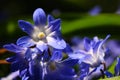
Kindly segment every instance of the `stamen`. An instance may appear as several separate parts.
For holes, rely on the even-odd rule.
[[[104,69],[100,69],[100,70],[102,74],[102,77],[104,80],[105,76],[104,71],[106,70],[106,66],[105,62],[100,63],[103,65]]]
[[[104,72],[106,69],[106,63],[104,62],[102,62],[102,64],[104,67]]]
[[[102,78],[104,79],[105,77],[104,70],[100,69],[100,70],[102,74]]]
[[[40,32],[38,35],[38,38],[42,39],[45,38],[45,33],[44,32]]]

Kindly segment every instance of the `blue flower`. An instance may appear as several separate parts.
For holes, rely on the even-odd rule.
[[[100,65],[101,63],[105,63],[104,58],[105,53],[104,55],[104,49],[102,49],[102,46],[105,41],[111,36],[109,34],[104,40],[100,40],[96,37],[95,36],[93,40],[91,40],[88,38],[84,38],[84,50],[73,51],[75,52],[73,54],[69,54],[69,57],[73,59],[78,59],[80,64],[82,62],[89,64],[90,64],[91,67],[96,67]]]
[[[99,37],[94,37],[93,40],[90,39],[86,37],[82,40],[78,40],[77,38],[77,41],[79,41],[79,44],[76,45],[78,46],[73,48],[74,50],[73,54],[68,54],[69,58],[80,60],[78,62],[80,65],[80,69],[79,67],[80,72],[79,76],[78,74],[80,80],[83,80],[91,78],[91,77],[90,75],[94,72],[99,71],[97,70],[101,71],[99,70],[103,68],[99,66],[101,65],[101,63],[105,64],[104,57],[105,53],[104,55],[104,50],[102,46],[105,41],[111,36],[109,34],[104,40],[100,39],[97,38]]]
[[[21,29],[29,35],[30,36],[24,36],[18,39],[16,43],[17,43],[17,45],[22,47],[29,48],[26,53],[27,53],[26,57],[30,58],[32,52],[29,51],[37,50],[33,52],[37,52],[38,54],[42,54],[46,51],[48,51],[48,54],[46,55],[52,56],[52,59],[58,59],[55,61],[60,60],[61,60],[63,56],[62,57],[62,52],[66,50],[68,50],[68,49],[67,45],[68,46],[64,40],[62,39],[60,29],[61,31],[61,27],[60,24],[61,20],[59,19],[55,19],[50,15],[49,14],[47,18],[46,19],[46,15],[44,11],[42,10],[44,9],[39,8],[34,11],[33,16],[34,25],[32,25],[32,24],[28,22],[23,20],[19,20],[18,22]],[[37,53],[33,54],[33,55],[37,55],[35,54]],[[56,51],[53,50],[58,50]]]
[[[33,47],[33,46],[37,48],[42,52],[47,49],[48,49],[48,45],[49,46],[56,49],[62,49],[66,48],[66,42],[62,39],[60,29],[61,31],[61,27],[60,24],[61,20],[59,19],[55,19],[51,16],[49,14],[47,18],[46,19],[46,15],[44,11],[42,10],[44,9],[39,8],[35,10],[33,14],[33,18],[34,24],[33,26],[32,24],[28,22],[23,20],[19,20],[18,22],[21,29],[29,35],[30,36],[25,36],[18,39],[17,44],[18,46],[27,47]],[[48,23],[47,25],[45,24]]]
[[[93,7],[88,13],[92,16],[98,15],[101,11],[101,7],[98,5],[97,5]]]
[[[119,15],[120,13],[120,5],[115,13]]]
[[[116,57],[120,56],[120,52],[119,54],[120,50],[120,42],[116,40],[111,40],[106,44],[106,48],[107,47],[109,52],[108,53],[108,58],[112,56],[112,58],[118,58]]]

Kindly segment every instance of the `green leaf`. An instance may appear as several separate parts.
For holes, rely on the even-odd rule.
[[[114,14],[101,14],[97,16],[85,16],[85,18],[79,19],[72,21],[64,21],[63,19],[62,24],[62,33],[64,34],[69,33],[76,30],[81,29],[87,28],[100,26],[105,25],[113,25],[120,26],[120,15]]]
[[[113,75],[114,73],[114,69],[117,62],[116,63],[116,59],[108,69],[108,71],[112,72]]]

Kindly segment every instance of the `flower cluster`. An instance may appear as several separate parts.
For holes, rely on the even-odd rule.
[[[106,71],[106,65],[105,54],[107,50],[108,49],[104,46],[103,46],[106,41],[110,36],[109,34],[105,39],[99,39],[98,37],[94,37],[93,40],[86,37],[82,40],[77,40],[79,39],[73,40],[74,41],[78,43],[73,43],[74,45],[73,47],[69,47],[71,46],[62,38],[61,29],[61,20],[59,19],[55,19],[50,15],[46,16],[45,12],[40,8],[39,8],[35,10],[33,14],[33,18],[34,24],[32,24],[28,22],[23,20],[19,20],[18,23],[21,29],[28,34],[28,36],[24,36],[18,39],[15,45],[14,43],[4,45],[4,49],[5,48],[10,51],[15,53],[15,55],[11,57],[7,58],[7,61],[11,63],[12,71],[13,73],[17,72],[19,74],[16,76],[13,75],[12,78],[16,78],[17,76],[23,80],[89,80],[92,78],[91,75],[98,71],[102,71],[100,72],[103,73]],[[120,60],[115,69],[116,73],[116,75],[120,75],[120,70],[118,67],[120,62]]]
[[[61,30],[61,26],[60,24],[61,20],[59,19],[55,19],[50,15],[46,16],[45,12],[40,8],[38,8],[38,10],[37,8],[33,14],[33,17],[34,25],[28,22],[23,20],[19,20],[18,23],[21,29],[28,34],[28,36],[24,36],[18,39],[16,43],[17,44],[11,44],[3,45],[5,46],[3,47],[12,52],[15,52],[16,54],[15,56],[8,58],[7,59],[8,62],[11,62],[12,66],[12,71],[19,71],[19,75],[22,79],[23,80],[49,80],[47,79],[56,80],[58,79],[63,80],[71,80],[75,77],[75,73],[73,68],[72,67],[76,62],[73,60],[62,60],[63,58],[63,54],[67,53],[68,45],[62,38],[60,30]],[[66,65],[72,62],[70,61],[74,62],[72,64],[68,65]]]

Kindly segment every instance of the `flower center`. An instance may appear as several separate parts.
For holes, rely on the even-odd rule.
[[[40,32],[38,35],[38,38],[41,39],[45,38],[45,33],[44,32]]]

